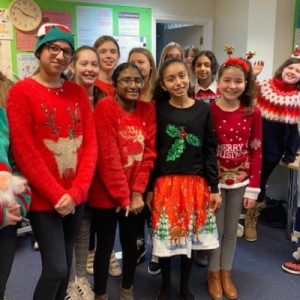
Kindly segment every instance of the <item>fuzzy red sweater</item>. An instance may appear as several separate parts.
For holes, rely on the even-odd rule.
[[[106,95],[107,96],[114,96],[115,94],[115,90],[114,86],[110,83],[106,82],[103,81],[98,79],[97,81],[96,79],[95,86],[97,87],[101,90],[100,91],[104,92]]]
[[[231,112],[223,111],[216,103],[212,103],[211,107],[213,124],[217,140],[217,156],[219,168],[220,182],[220,188],[232,189],[247,185],[245,196],[256,200],[260,190],[260,183],[262,152],[262,121],[260,112],[258,108],[254,108],[253,113],[246,113],[244,108],[240,107],[236,110]]]
[[[152,103],[146,103],[138,100],[135,110],[131,113],[125,112],[117,102],[114,97],[106,97],[97,104],[95,110],[95,119],[98,142],[98,156],[97,171],[91,188],[89,198],[89,205],[98,208],[113,208],[119,206],[123,207],[130,204],[131,198],[131,193],[134,191],[144,193],[148,182],[150,172],[153,168],[155,157],[156,157],[155,146],[156,124],[154,107]]]
[[[52,211],[63,194],[68,193],[78,205],[86,200],[88,191],[95,169],[97,153],[97,144],[93,116],[87,95],[83,88],[72,82],[65,80],[61,89],[51,89],[44,86],[29,77],[15,84],[10,91],[7,110],[11,133],[11,143],[16,161],[21,171],[28,180],[32,188],[32,197],[31,210],[38,211]]]

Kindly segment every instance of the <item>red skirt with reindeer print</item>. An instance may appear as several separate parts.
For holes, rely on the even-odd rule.
[[[153,254],[160,257],[166,257],[183,254],[191,257],[192,250],[199,250],[214,249],[219,247],[218,237],[215,217],[210,208],[210,194],[204,177],[193,175],[166,175],[158,178],[155,183],[154,194],[152,205],[153,250]]]

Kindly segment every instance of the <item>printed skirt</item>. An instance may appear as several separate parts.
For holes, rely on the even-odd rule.
[[[199,176],[191,175],[169,175],[158,178],[155,183],[153,200],[152,205],[152,219],[153,241],[153,255],[161,257],[166,257],[183,254],[191,257],[192,250],[203,250],[214,249],[219,247],[218,235],[215,216],[210,207],[210,194],[205,179]]]

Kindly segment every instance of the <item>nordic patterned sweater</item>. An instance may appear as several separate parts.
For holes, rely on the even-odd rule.
[[[49,89],[29,77],[15,84],[10,91],[8,101],[7,111],[11,132],[11,140],[13,152],[19,167],[28,180],[32,189],[32,196],[31,211],[53,211],[56,204],[63,195],[67,193],[71,196],[77,205],[86,200],[89,187],[94,173],[97,154],[97,147],[95,129],[92,112],[86,92],[81,86],[69,81],[64,81],[61,89]]]
[[[0,107],[0,172],[9,172],[15,175],[20,175],[20,174],[15,164],[10,151],[9,150],[9,131],[7,121],[6,113],[4,109]],[[22,216],[25,217],[29,208],[31,198],[31,194],[29,186],[27,184],[26,189],[23,193],[19,195],[15,195],[15,199],[20,206]],[[0,208],[0,228],[6,225],[6,208]]]
[[[97,103],[95,110],[95,119],[98,142],[98,158],[96,175],[90,190],[89,203],[90,207],[103,208],[114,208],[118,206],[126,206],[130,204],[131,200],[131,195],[132,191],[144,193],[156,158],[155,146],[156,124],[154,104],[138,101],[134,111],[130,113],[124,111],[117,102],[114,97],[106,97]]]
[[[244,196],[256,200],[260,191],[261,162],[262,158],[261,148],[262,140],[262,121],[260,112],[258,108],[254,108],[253,113],[247,113],[243,107],[240,107],[234,111],[228,112],[221,109],[216,102],[211,104],[213,125],[217,140],[217,159],[218,159],[220,187],[226,189],[234,189],[239,187],[246,186],[246,191]]]
[[[298,126],[300,115],[300,91],[296,89],[296,85],[284,83],[281,79],[273,78],[258,83],[258,89],[257,106],[260,108],[263,120],[263,158],[268,161],[277,162],[281,159],[286,163],[294,162],[297,150],[300,146],[299,137]]]
[[[168,101],[157,103],[157,152],[158,155],[153,176],[155,178],[166,175],[198,175],[204,177],[211,188],[211,192],[218,192],[218,175],[216,155],[216,143],[211,122],[210,108],[207,104],[201,101],[197,101],[190,107],[182,109],[174,107]]]

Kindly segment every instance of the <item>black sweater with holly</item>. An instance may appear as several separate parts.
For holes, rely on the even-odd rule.
[[[165,102],[157,103],[157,159],[154,174],[154,178],[166,175],[198,175],[204,177],[211,188],[211,192],[218,192],[218,175],[216,155],[216,141],[211,122],[210,108],[206,103],[197,101],[191,107],[185,108],[176,108],[167,101]]]

